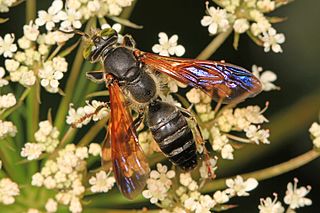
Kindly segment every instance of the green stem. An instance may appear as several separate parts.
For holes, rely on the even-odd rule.
[[[214,38],[208,45],[197,57],[197,59],[203,60],[208,59],[211,55],[215,53],[215,52],[223,43],[226,40],[233,30],[233,28],[229,28],[226,32],[221,33]]]
[[[29,21],[30,21],[35,19],[36,15],[36,0],[26,0],[26,22],[28,25]]]
[[[319,157],[320,155],[317,151],[313,150],[311,150],[307,152],[288,161],[279,164],[274,166],[248,173],[243,174],[239,174],[245,179],[250,178],[254,178],[261,181],[262,180],[268,179],[285,173],[291,171],[304,165]],[[226,179],[233,178],[235,177],[230,177],[228,178],[224,178],[215,180],[206,184],[203,188],[202,192],[211,192],[217,190],[222,189],[226,187],[225,183]]]
[[[78,144],[77,146],[85,146],[93,140],[100,131],[105,125],[108,120],[109,120],[109,116],[107,116],[107,117],[103,119],[98,122],[92,127],[90,129],[86,134],[81,140]]]
[[[74,93],[76,83],[79,76],[79,73],[81,69],[81,65],[82,65],[84,59],[82,55],[83,50],[85,45],[85,41],[81,41],[77,52],[75,58],[74,62],[71,69],[70,75],[67,82],[65,91],[66,95],[63,98],[59,106],[59,109],[56,116],[55,126],[61,131],[62,131],[65,124],[65,118],[69,107],[69,103],[71,102],[72,97]],[[88,32],[91,26],[95,21],[95,19],[90,19],[87,24],[85,32]]]

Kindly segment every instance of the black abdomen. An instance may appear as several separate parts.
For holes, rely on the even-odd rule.
[[[175,164],[185,170],[190,170],[194,168],[197,164],[196,147],[192,132],[190,128],[187,123],[186,118],[182,114],[176,107],[164,102],[160,101],[153,101],[149,106],[148,119],[149,127],[152,133],[155,140],[158,144],[163,153]]]

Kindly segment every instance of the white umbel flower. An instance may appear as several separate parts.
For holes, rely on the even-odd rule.
[[[62,21],[61,25],[60,23],[60,28],[63,29],[67,30],[70,29],[77,29],[81,28],[82,25],[80,21],[81,17],[81,13],[80,12],[75,10],[71,8],[69,9],[67,9],[66,12],[62,11],[59,14],[60,18]]]
[[[91,177],[89,180],[90,185],[92,185],[90,188],[93,193],[102,192],[107,192],[114,186],[115,182],[115,178],[112,176],[110,177],[105,171],[101,171],[97,173],[96,176]]]
[[[6,34],[3,39],[0,35],[0,56],[2,55],[6,58],[10,58],[14,55],[12,54],[17,51],[17,46],[18,45],[14,44],[15,37],[14,34]]]
[[[271,48],[271,50],[276,53],[281,53],[282,51],[282,49],[280,45],[281,44],[285,42],[285,37],[283,33],[278,34],[275,29],[271,27],[272,28],[269,28],[267,32],[264,32],[260,38],[263,42],[264,50],[265,52],[269,52]]]
[[[16,2],[18,1],[16,0],[4,0],[0,1],[0,13],[8,12],[9,11],[9,7],[10,7]]]
[[[24,37],[31,41],[36,41],[40,32],[39,33],[38,26],[34,24],[33,25],[33,21],[30,21],[29,25],[24,25],[23,29],[24,33]]]
[[[312,135],[313,143],[316,148],[320,148],[320,124],[315,122],[314,122],[309,129],[310,134]]]
[[[4,121],[0,120],[0,139],[2,139],[8,137],[8,136],[13,137],[15,136],[17,132],[17,128],[16,127],[12,122],[8,121]]]
[[[253,65],[252,67],[252,71],[253,75],[254,75],[259,79],[262,84],[262,89],[265,91],[277,90],[280,89],[279,87],[272,83],[277,80],[277,76],[274,72],[267,70],[265,71],[264,72],[262,67],[258,67],[257,65]]]
[[[185,48],[181,45],[179,45],[177,44],[178,40],[178,35],[174,35],[169,38],[167,34],[163,32],[161,32],[158,34],[159,38],[159,44],[155,44],[152,48],[152,51],[156,53],[159,53],[159,55],[166,56],[174,55],[181,56],[185,53]]]
[[[208,30],[210,34],[214,35],[220,32],[224,32],[230,27],[228,19],[228,14],[226,10],[224,9],[223,9],[212,7],[209,8],[207,3],[207,10],[208,16],[204,16],[201,21],[201,25],[205,27],[208,26]]]
[[[47,11],[42,10],[38,11],[38,17],[35,21],[35,23],[37,26],[41,26],[45,25],[46,29],[49,31],[51,31],[54,27],[56,22],[57,24],[61,19],[60,15],[59,17],[59,12],[62,10],[63,6],[63,2],[60,0],[54,0],[52,4]]]
[[[33,143],[26,143],[24,147],[22,148],[21,155],[23,157],[27,157],[28,160],[33,160],[39,158],[41,154],[45,149],[45,146],[43,144]]]
[[[235,32],[239,33],[243,33],[247,31],[250,27],[248,20],[246,19],[240,18],[242,19],[238,19],[234,22],[233,27],[235,31]]]
[[[260,199],[260,205],[258,206],[259,212],[260,213],[283,213],[285,210],[280,201],[277,200],[277,194],[274,194],[275,198],[273,200],[269,197],[268,197],[264,199]]]
[[[58,208],[58,204],[57,203],[54,199],[50,198],[50,200],[49,198],[46,204],[45,203],[45,208],[48,213],[52,213],[56,212]]]
[[[9,205],[14,203],[15,202],[15,198],[14,197],[19,195],[20,193],[20,191],[18,185],[14,182],[9,179],[10,178],[4,178],[0,180],[0,203],[2,203],[5,205]]]
[[[98,156],[100,155],[101,157],[101,148],[100,144],[96,143],[92,143],[89,145],[89,149],[88,153],[94,156]]]
[[[0,96],[0,113],[1,111],[1,110],[9,108],[15,105],[16,103],[16,99],[14,95],[12,94],[14,93],[8,93],[8,94]]]
[[[9,83],[6,79],[2,78],[5,76],[5,71],[3,67],[0,67],[0,88],[9,84]]]
[[[245,181],[244,181],[242,177],[238,175],[235,179],[228,179],[226,180],[226,184],[228,188],[226,191],[230,196],[249,196],[249,194],[248,192],[253,190],[254,189],[258,186],[258,182],[256,179],[252,178],[250,178]]]
[[[310,186],[302,187],[297,188],[298,179],[296,177],[294,180],[294,183],[289,182],[287,186],[286,196],[284,198],[284,202],[292,209],[296,209],[301,207],[308,206],[312,204],[312,200],[308,198],[304,197],[311,191],[311,187]]]

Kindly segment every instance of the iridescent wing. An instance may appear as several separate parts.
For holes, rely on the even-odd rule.
[[[113,165],[113,170],[118,187],[125,197],[132,199],[141,193],[146,184],[150,169],[145,156],[138,142],[137,133],[133,126],[133,122],[131,114],[125,105],[125,100],[119,85],[115,82],[109,84],[111,116],[111,122],[108,127],[109,139],[107,135],[107,140],[111,141],[111,157]]]
[[[166,74],[180,82],[202,90],[212,97],[216,101],[223,99],[223,103],[228,103],[233,100],[242,101],[248,97],[252,97],[261,92],[261,83],[254,75],[245,69],[231,64],[215,61],[201,60],[177,58],[161,56],[155,54],[143,52],[135,49],[135,55],[139,60],[152,69]]]

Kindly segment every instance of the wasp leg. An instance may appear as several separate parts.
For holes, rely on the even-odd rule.
[[[207,167],[207,170],[209,178],[214,179],[216,176],[212,170],[212,167],[210,161],[210,157],[209,152],[205,146],[206,141],[203,138],[200,128],[196,119],[195,116],[193,116],[191,112],[186,109],[182,108],[179,108],[180,112],[187,118],[188,118],[191,123],[191,127],[196,143],[197,144],[203,147],[203,152],[205,159],[205,163]]]
[[[143,110],[139,110],[137,118],[135,118],[135,120],[133,122],[133,126],[135,129],[139,129],[138,128],[141,124],[144,119],[144,112]]]
[[[105,82],[105,72],[103,70],[100,70],[96,71],[90,71],[86,72],[86,77],[90,80],[96,83],[101,83]]]
[[[132,36],[127,34],[123,36],[123,38],[122,45],[126,47],[129,47],[134,49],[136,45],[136,43]]]
[[[82,122],[91,117],[99,113],[101,109],[102,110],[104,108],[108,108],[108,104],[106,103],[103,104],[97,107],[95,111],[91,113],[89,113],[83,116],[79,119],[70,125],[74,128],[76,128],[78,124],[82,123]]]

